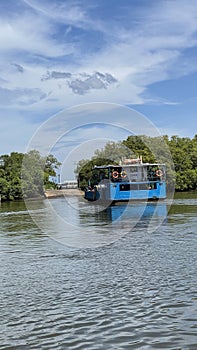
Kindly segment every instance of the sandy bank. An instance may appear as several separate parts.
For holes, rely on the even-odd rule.
[[[66,196],[83,196],[84,194],[84,192],[78,189],[63,189],[61,190],[46,190],[45,193],[45,197],[48,198],[54,198]]]

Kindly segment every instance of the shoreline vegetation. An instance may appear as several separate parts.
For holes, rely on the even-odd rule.
[[[61,164],[54,156],[50,154],[45,157],[41,156],[37,150],[32,150],[25,154],[16,152],[13,152],[9,155],[2,155],[0,158],[0,191],[1,201],[9,201],[13,200],[41,198],[45,196],[45,190],[56,187],[56,185],[49,180],[51,176],[56,176],[56,169],[58,169]]]
[[[166,163],[167,169],[167,187],[172,188],[175,186],[175,191],[180,192],[195,191],[197,188],[197,135],[192,139],[187,137],[183,138],[176,136],[168,137],[167,135],[158,137],[149,137],[144,135],[138,136],[131,135],[125,140],[118,142],[108,142],[102,150],[96,150],[91,159],[83,159],[78,162],[75,172],[78,178],[79,189],[72,189],[58,190],[56,184],[50,181],[50,177],[56,176],[56,170],[62,165],[54,156],[50,154],[46,157],[41,156],[37,150],[32,150],[25,154],[16,152],[13,152],[9,155],[5,154],[0,156],[0,197],[2,201],[18,200],[23,199],[34,199],[43,197],[50,198],[54,198],[58,196],[79,195],[87,187],[91,174],[92,168],[96,165],[102,165],[111,163],[118,164],[121,159],[126,158],[135,158],[141,156],[144,163]],[[163,146],[165,144],[168,151],[173,162],[173,167],[166,155],[166,151]],[[154,154],[149,150],[154,148]]]

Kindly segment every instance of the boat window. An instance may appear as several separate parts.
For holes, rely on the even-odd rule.
[[[131,166],[130,168],[130,172],[133,172],[131,173],[136,172],[138,171],[138,168],[135,166]]]
[[[157,189],[157,183],[155,182],[151,183],[149,183],[149,188],[150,190]]]
[[[149,189],[149,185],[147,184],[139,184],[135,183],[137,184],[124,184],[120,185],[120,191],[132,191],[135,190],[133,191],[137,190],[135,191],[140,190],[147,190]]]

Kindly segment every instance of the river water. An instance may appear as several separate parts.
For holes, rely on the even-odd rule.
[[[196,261],[197,241],[196,237],[197,225],[197,195],[193,193],[176,196],[170,208],[169,202],[161,204],[133,204],[127,207],[117,206],[103,210],[96,209],[79,198],[59,198],[44,202],[29,202],[26,206],[24,202],[2,203],[0,209],[0,238],[1,250],[0,275],[1,279],[0,288],[0,349],[6,350],[53,349],[60,350],[71,349],[75,350],[98,349],[148,349],[197,350],[197,270]]]

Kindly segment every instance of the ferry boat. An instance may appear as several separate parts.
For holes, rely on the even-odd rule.
[[[104,202],[108,201],[113,203],[134,200],[157,200],[166,198],[166,168],[165,164],[158,164],[142,163],[142,157],[135,159],[125,159],[118,165],[108,164],[110,165],[95,166],[92,171],[92,176],[89,182],[89,186],[85,191],[84,198],[89,201],[93,201]]]

